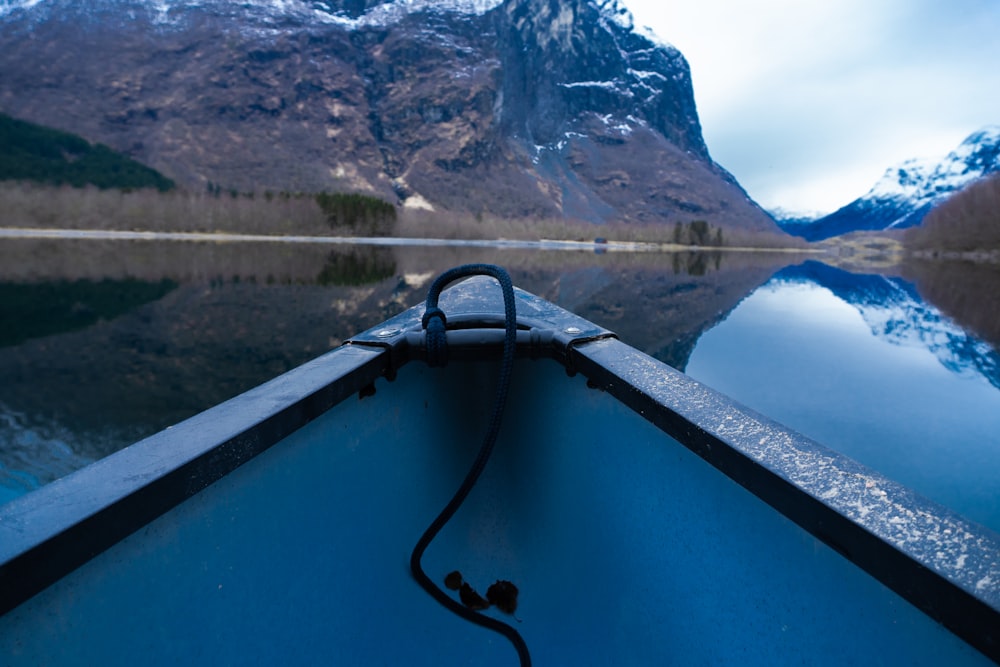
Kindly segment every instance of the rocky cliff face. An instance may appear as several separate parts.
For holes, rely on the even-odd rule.
[[[725,226],[772,231],[777,228],[725,171],[712,162],[700,132],[687,64],[677,50],[634,28],[630,14],[614,0],[338,0],[333,2],[185,0],[10,0],[0,4],[0,111],[98,140],[158,169],[187,187],[203,188],[209,183],[240,190],[345,190],[370,192],[407,206],[509,216],[563,217],[594,221],[684,222],[700,218]]]

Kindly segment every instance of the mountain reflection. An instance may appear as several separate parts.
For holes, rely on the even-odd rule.
[[[902,266],[902,275],[912,281],[922,295],[961,326],[1000,350],[1000,266],[994,263],[912,260]]]
[[[622,340],[683,371],[706,331],[720,329],[746,298],[763,285],[799,284],[827,290],[857,311],[874,336],[899,346],[927,348],[952,373],[981,375],[1000,388],[1000,355],[920,296],[945,294],[949,305],[978,301],[960,296],[984,278],[976,273],[973,281],[951,278],[958,288],[943,289],[927,271],[896,276],[854,274],[783,253],[637,253],[533,250],[491,247],[342,245],[291,243],[220,243],[19,239],[0,242],[0,323],[4,323],[0,359],[0,502],[47,482],[263,382],[333,348],[346,339],[423,300],[432,278],[458,264],[488,262],[506,266],[515,284],[616,332]],[[749,365],[742,339],[731,342],[736,370]],[[747,379],[758,395],[761,381],[774,385],[778,371]],[[989,331],[981,317],[975,325]]]
[[[775,280],[810,282],[829,290],[840,299],[856,308],[874,335],[894,344],[924,347],[932,353],[943,365],[954,373],[983,375],[994,387],[1000,388],[1000,354],[994,346],[970,333],[922,297],[915,284],[898,277],[868,274],[854,274],[814,261],[809,261],[800,265],[783,269],[775,275]]]
[[[688,374],[777,421],[994,530],[1000,530],[1000,506],[997,502],[996,479],[1000,472],[1000,449],[996,448],[1000,424],[1000,356],[993,346],[967,331],[923,298],[914,283],[894,276],[852,274],[812,261],[782,270],[738,305],[718,326],[702,334],[688,362]]]
[[[331,349],[346,339],[421,301],[433,277],[456,264],[487,262],[505,265],[516,284],[615,331],[623,340],[683,370],[696,340],[788,260],[776,254],[683,254],[555,251],[479,247],[359,246],[321,244],[219,243],[17,239],[0,242],[0,294],[6,313],[17,303],[18,336],[0,347],[0,491],[15,495],[56,478],[265,381]],[[65,307],[53,309],[26,309],[36,294],[45,294]]]

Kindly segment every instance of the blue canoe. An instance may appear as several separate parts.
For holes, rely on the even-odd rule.
[[[516,357],[493,455],[466,500],[423,552],[422,569],[447,594],[443,579],[454,570],[481,595],[497,580],[517,586],[516,611],[472,611],[516,629],[536,665],[973,665],[1000,662],[1000,536],[723,396],[627,345],[601,327],[517,289]],[[416,583],[410,569],[411,550],[469,473],[494,410],[505,338],[503,295],[492,278],[473,278],[444,291],[440,298],[449,363],[431,368],[424,306],[415,307],[297,369],[0,508],[0,665],[513,665],[520,656],[509,639],[447,609]]]

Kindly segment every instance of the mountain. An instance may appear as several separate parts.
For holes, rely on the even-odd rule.
[[[786,224],[779,220],[779,224],[786,232],[814,241],[855,231],[901,229],[918,225],[931,208],[975,179],[1000,170],[1000,126],[989,126],[970,135],[953,151],[941,160],[927,160],[911,159],[889,169],[867,194],[829,215],[808,224]]]
[[[190,189],[212,185],[242,190],[354,191],[377,195],[407,207],[515,217],[561,217],[593,221],[678,222],[706,219],[717,225],[777,233],[776,225],[710,157],[697,116],[688,64],[677,50],[635,26],[628,11],[615,0],[201,0],[0,0],[0,109],[13,116],[67,130],[123,151]]]

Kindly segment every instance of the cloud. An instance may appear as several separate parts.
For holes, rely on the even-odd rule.
[[[665,2],[661,0],[625,0],[639,24],[649,25],[660,37],[678,47],[690,63],[700,118],[708,147],[715,160],[732,172],[754,198],[766,206],[831,211],[863,194],[888,167],[909,157],[942,156],[982,125],[1000,123],[1000,39],[1000,4],[991,0],[954,0],[948,4],[929,0],[886,0],[876,3],[847,0],[830,3],[803,3],[797,0]]]

